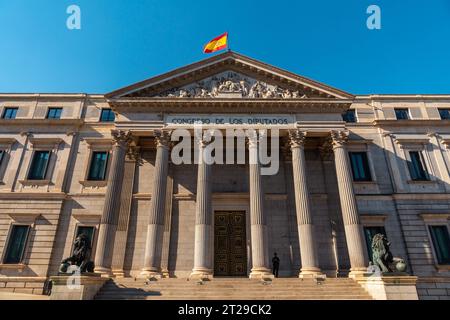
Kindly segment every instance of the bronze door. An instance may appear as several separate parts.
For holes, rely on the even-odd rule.
[[[245,211],[215,211],[214,238],[214,276],[247,276],[247,260],[246,237]]]

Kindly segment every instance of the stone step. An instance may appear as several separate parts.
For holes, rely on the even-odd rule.
[[[104,289],[120,289],[133,288],[145,290],[167,290],[171,289],[194,290],[223,289],[224,290],[229,289],[238,290],[242,289],[255,290],[280,290],[287,291],[310,290],[308,289],[317,290],[347,290],[353,288],[358,288],[360,287],[347,286],[343,287],[319,285],[320,286],[269,286],[271,285],[263,286],[238,286],[240,285],[232,286],[205,285],[187,286],[148,286],[144,285],[140,286],[105,285]]]
[[[232,296],[249,297],[272,296],[288,297],[315,296],[326,296],[330,295],[335,296],[360,295],[368,296],[368,294],[364,292],[359,291],[355,292],[354,291],[342,292],[315,292],[293,293],[294,294],[284,293],[285,294],[268,292],[263,293],[229,292],[224,292],[216,291],[214,292],[148,292],[102,292],[101,295],[104,296],[150,296],[155,297],[163,295],[166,296],[189,296],[193,297],[198,296]]]
[[[286,278],[273,280],[270,284],[264,285],[259,281],[242,278],[224,279],[214,279],[201,285],[196,282],[183,279],[163,279],[146,284],[142,279],[136,281],[132,278],[123,278],[110,281],[101,289],[96,298],[100,300],[174,300],[276,300],[341,299],[371,299],[370,295],[352,279],[328,279],[320,284],[311,279]]]
[[[237,296],[231,297],[226,297],[226,299],[231,301],[236,300],[372,300],[371,296],[365,295],[354,295],[351,294],[347,295],[343,295],[339,296],[333,295],[309,296],[282,296],[274,295],[246,297]],[[225,299],[222,295],[212,296],[214,295],[196,296],[177,296],[159,297],[155,296],[151,297],[145,296],[109,296],[103,295],[96,298],[96,300],[162,300],[160,299],[169,300],[181,300],[185,301],[194,300],[223,300]]]
[[[173,287],[186,288],[219,287],[223,288],[230,287],[235,287],[258,288],[266,287],[275,288],[284,288],[282,289],[291,288],[302,288],[311,287],[318,288],[322,287],[333,288],[343,288],[343,289],[354,286],[355,284],[342,285],[330,284],[288,284],[284,285],[276,284],[222,284],[213,283],[197,284],[194,283],[181,285],[173,284],[161,284],[157,283],[143,284],[145,283],[137,284],[129,284],[118,283],[114,284],[107,284],[106,286],[126,287],[130,287],[167,288]]]
[[[228,286],[222,285],[203,285],[181,286],[177,286],[169,285],[171,286],[157,285],[144,285],[138,286],[126,285],[128,286],[120,285],[111,285],[109,284],[104,286],[104,289],[119,289],[134,288],[144,290],[168,290],[172,289],[191,290],[205,290],[220,289],[224,290],[229,289],[237,290],[241,289],[256,290],[280,290],[287,291],[310,290],[346,290],[354,288],[361,288],[358,286],[329,286],[325,285],[297,286],[280,286],[264,285],[254,286],[232,285]]]

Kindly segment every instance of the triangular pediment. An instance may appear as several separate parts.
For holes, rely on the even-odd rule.
[[[106,96],[111,99],[130,98],[180,99],[213,99],[217,98],[230,99],[242,98],[247,99],[351,99],[353,95],[312,80],[263,63],[233,52],[227,52],[213,57],[138,83],[113,92]]]

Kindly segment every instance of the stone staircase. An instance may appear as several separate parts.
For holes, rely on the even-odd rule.
[[[202,284],[184,279],[162,279],[158,281],[151,281],[146,284],[144,279],[122,278],[108,281],[96,295],[95,300],[368,300],[372,298],[361,286],[351,279],[345,278],[329,278],[322,282],[318,283],[313,279],[283,278],[274,279],[273,281],[264,283],[260,281],[241,278],[215,278]]]

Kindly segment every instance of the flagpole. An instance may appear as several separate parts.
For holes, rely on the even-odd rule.
[[[229,35],[229,34],[227,31],[227,41],[228,51],[231,52],[230,43],[229,38],[230,40]]]

